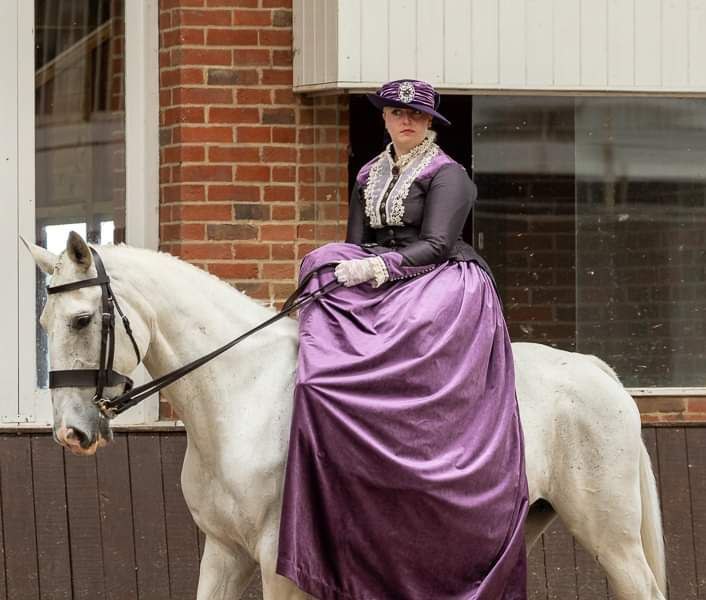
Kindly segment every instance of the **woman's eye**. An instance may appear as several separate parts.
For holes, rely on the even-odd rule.
[[[77,329],[82,329],[86,327],[91,322],[92,318],[92,314],[85,314],[83,315],[79,315],[73,318],[71,324],[72,328]]]

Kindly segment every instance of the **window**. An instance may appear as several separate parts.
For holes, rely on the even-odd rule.
[[[480,199],[475,216],[476,240],[495,271],[506,306],[513,341],[535,341],[599,356],[616,369],[626,387],[706,387],[706,112],[705,100],[656,97],[522,97],[488,96],[473,98],[473,141],[474,175]]]
[[[75,229],[93,243],[123,242],[157,248],[158,97],[157,92],[157,0],[37,0],[33,3],[11,0],[6,5],[11,17],[0,22],[0,38],[9,37],[12,51],[0,55],[0,78],[13,102],[3,114],[16,114],[14,134],[2,147],[14,160],[13,168],[0,173],[3,182],[16,182],[9,199],[17,216],[13,222],[3,224],[3,230],[13,242],[19,233],[58,253],[63,249],[68,231]],[[48,423],[51,415],[47,389],[46,340],[37,326],[37,316],[45,296],[46,278],[36,272],[24,249],[3,260],[3,268],[14,273],[12,280],[17,282],[14,311],[7,313],[8,329],[14,330],[13,342],[2,352],[18,356],[14,378],[10,371],[0,373],[6,389],[17,389],[17,395],[8,394],[0,403],[0,422]],[[156,405],[127,417],[141,422],[156,414]]]

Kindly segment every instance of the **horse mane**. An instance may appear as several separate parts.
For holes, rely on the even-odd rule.
[[[198,286],[201,290],[204,286],[209,286],[209,292],[219,292],[224,295],[238,296],[251,302],[259,307],[272,312],[274,310],[270,302],[250,297],[244,292],[209,272],[167,252],[131,246],[122,243],[114,245],[110,244],[95,247],[100,255],[107,257],[108,261],[106,265],[109,275],[117,281],[128,280],[124,273],[110,274],[110,263],[112,258],[135,260],[142,259],[168,263],[168,268],[173,272],[178,271],[189,277],[190,284],[194,285],[190,278],[203,281],[203,286]]]

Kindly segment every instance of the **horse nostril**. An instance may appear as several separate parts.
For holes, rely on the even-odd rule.
[[[69,442],[78,442],[79,445],[84,448],[88,447],[90,445],[88,436],[80,430],[75,428],[69,428],[65,436]]]

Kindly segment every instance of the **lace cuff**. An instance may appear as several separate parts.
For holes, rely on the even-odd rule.
[[[372,285],[375,289],[390,279],[386,264],[380,256],[377,256],[368,260],[372,261],[371,262],[373,270],[374,278],[372,281]]]

